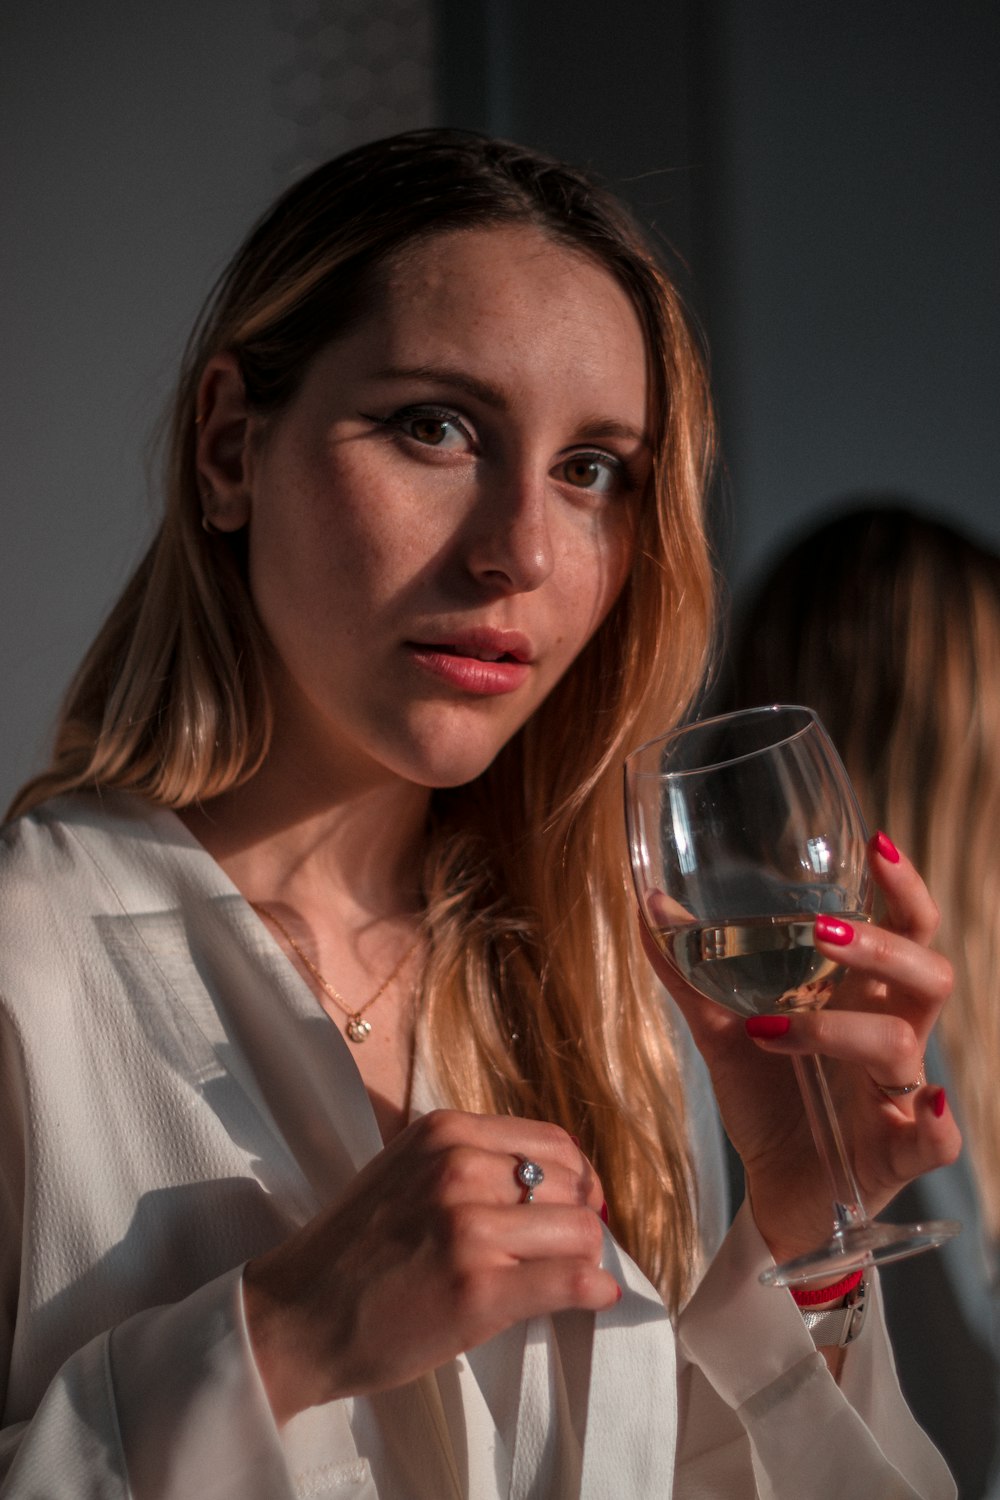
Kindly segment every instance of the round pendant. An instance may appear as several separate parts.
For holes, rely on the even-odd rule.
[[[355,1043],[363,1043],[371,1033],[372,1025],[357,1014],[349,1017],[345,1028],[348,1038]]]

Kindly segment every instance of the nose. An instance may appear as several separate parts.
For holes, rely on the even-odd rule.
[[[466,529],[465,565],[479,584],[503,593],[529,592],[538,588],[551,574],[554,561],[551,503],[545,478],[523,475],[509,476],[483,486]]]

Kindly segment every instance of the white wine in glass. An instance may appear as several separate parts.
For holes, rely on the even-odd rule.
[[[829,999],[838,980],[843,976],[843,966],[820,952],[813,942],[814,918],[803,918],[800,912],[782,915],[737,917],[728,922],[668,924],[651,932],[656,944],[685,980],[702,994],[742,1016],[777,1014],[790,1010],[819,1007]],[[867,922],[868,916],[862,912],[843,912],[848,919]]]
[[[854,792],[836,751],[815,714],[805,707],[774,705],[712,718],[662,736],[633,751],[625,765],[626,818],[632,871],[643,919],[657,946],[681,977],[700,994],[741,1016],[778,1014],[826,1005],[845,971],[814,946],[814,923],[819,914],[852,922],[869,921],[873,890],[867,858],[867,836]],[[902,1225],[870,1220],[862,1204],[819,1057],[792,1057],[818,1154],[830,1179],[832,1198],[831,1235],[821,1246],[761,1276],[768,1284],[789,1285],[833,1279],[856,1267],[903,1258],[936,1246],[960,1230],[954,1220]]]

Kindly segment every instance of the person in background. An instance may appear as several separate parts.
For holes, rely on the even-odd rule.
[[[912,863],[882,843],[869,851],[887,920],[825,949],[852,970],[837,1016],[797,1016],[787,1036],[769,1041],[675,985],[753,1191],[721,1246],[704,1217],[717,1183],[698,1157],[696,1080],[640,942],[621,817],[622,757],[641,740],[680,721],[700,686],[715,607],[703,509],[714,434],[703,365],[678,296],[623,208],[583,173],[512,143],[441,129],[370,143],[297,181],[254,228],[193,336],[174,407],[163,525],[70,688],[49,767],[21,792],[0,844],[0,1360],[3,1497],[265,1500],[326,1493],[355,1500],[767,1498],[951,1497],[953,1481],[899,1395],[877,1293],[833,1284],[815,1340],[792,1293],[761,1286],[760,1271],[822,1238],[830,1204],[787,1057],[793,1050],[838,1058],[856,1171],[878,1209],[913,1177],[956,1155],[960,1134],[934,1083],[889,1103],[872,1084],[909,1085],[950,987],[949,965],[929,948],[934,904]],[[882,983],[893,1032],[863,1002]]]
[[[955,966],[955,994],[927,1051],[927,1073],[946,1083],[963,1129],[966,1148],[956,1162],[914,1183],[893,1207],[901,1219],[952,1217],[963,1221],[964,1233],[937,1252],[894,1267],[883,1283],[902,1384],[919,1417],[949,1459],[965,1500],[1000,1498],[1000,558],[947,524],[890,497],[852,506],[793,543],[759,580],[741,616],[732,654],[732,698],[735,707],[773,701],[800,702],[817,710],[842,754],[870,827],[890,827],[925,875],[941,911],[936,944]]]

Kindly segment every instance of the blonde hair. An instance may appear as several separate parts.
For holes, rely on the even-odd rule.
[[[261,633],[246,585],[242,539],[204,533],[195,473],[195,399],[205,363],[223,349],[236,354],[250,406],[267,413],[288,404],[314,354],[363,316],[379,290],[379,271],[413,239],[461,228],[521,221],[592,257],[618,280],[635,304],[647,344],[655,457],[652,493],[640,512],[632,573],[605,623],[540,709],[475,783],[433,794],[424,879],[433,942],[426,982],[427,1023],[445,1092],[456,1107],[553,1119],[579,1137],[601,1173],[616,1234],[677,1307],[694,1272],[697,1246],[682,1085],[664,1008],[638,946],[624,860],[619,765],[626,748],[682,717],[702,679],[713,615],[713,583],[702,513],[713,449],[713,421],[702,360],[679,298],[621,205],[580,172],[520,147],[461,131],[417,131],[369,145],[325,165],[290,189],[253,231],[223,277],[189,344],[171,423],[164,520],[156,539],[81,667],[65,701],[50,768],[23,788],[11,808],[17,814],[58,792],[89,787],[121,787],[177,809],[251,778],[267,754],[271,724]]]
[[[852,511],[807,536],[789,551],[762,582],[743,622],[735,675],[740,701],[798,700],[816,708],[839,748],[871,828],[884,828],[920,868],[942,913],[936,944],[955,966],[955,990],[939,1024],[990,1232],[1000,1239],[1000,853],[995,832],[1000,825],[1000,560],[944,524],[889,503]]]

